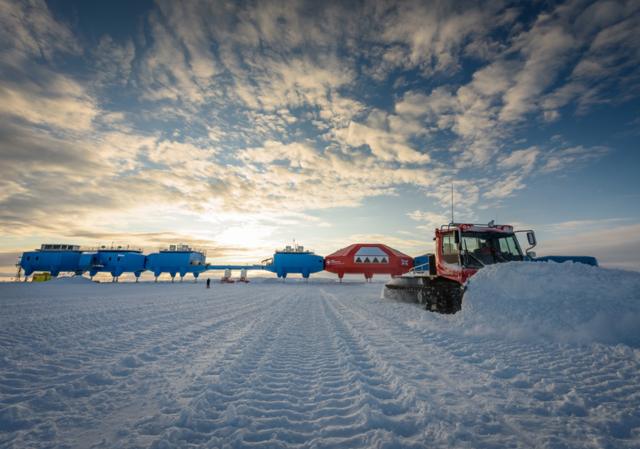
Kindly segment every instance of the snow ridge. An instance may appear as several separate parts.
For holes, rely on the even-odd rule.
[[[461,326],[469,333],[498,333],[508,338],[535,339],[568,343],[584,343],[599,342],[609,344],[625,344],[640,348],[640,273],[606,269],[570,262],[520,263],[516,262],[485,267],[470,279],[462,312],[457,317]]]

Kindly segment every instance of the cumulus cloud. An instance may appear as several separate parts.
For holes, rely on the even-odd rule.
[[[517,150],[502,158],[499,163],[499,167],[505,169],[521,169],[526,172],[530,172],[533,168],[540,153],[540,149],[536,147],[532,147],[527,149]]]
[[[81,48],[68,25],[54,18],[46,4],[43,0],[30,0],[22,2],[14,2],[10,0],[1,0],[0,5],[0,47],[3,51],[2,63],[16,67],[23,63],[29,58],[42,58],[46,60],[51,60],[57,52],[78,54]]]
[[[409,146],[401,137],[382,129],[374,128],[354,122],[351,122],[346,130],[343,134],[345,143],[351,146],[356,146],[366,145],[370,148],[373,155],[383,161],[394,161],[412,163],[425,163],[430,161],[429,155],[421,153]]]
[[[615,103],[637,94],[640,88],[640,77],[634,69],[640,62],[640,5],[632,1],[625,2],[597,2],[589,6],[576,20],[575,31],[588,43],[586,51],[574,66],[566,83],[556,88],[542,99],[542,106],[547,112],[559,114],[558,110],[574,102],[578,113],[584,115],[593,105],[605,103]],[[621,96],[610,96],[611,91],[621,92]]]
[[[564,30],[562,26],[549,19],[545,18],[539,20],[529,32],[519,37],[519,41],[515,44],[520,50],[526,60],[515,78],[515,82],[504,94],[503,99],[504,105],[500,112],[499,119],[503,121],[512,121],[520,119],[529,112],[537,107],[537,99],[554,81],[559,71],[566,63],[566,58],[576,46],[575,38]]]
[[[387,61],[410,67],[419,67],[428,73],[439,71],[457,69],[459,65],[459,55],[466,44],[471,40],[484,41],[492,27],[499,25],[509,16],[504,13],[504,4],[500,2],[493,2],[482,7],[468,2],[454,2],[438,1],[429,3],[413,1],[395,3],[387,9],[382,7],[379,19],[382,23],[381,39],[386,43],[402,44],[402,48],[392,47],[387,57]]]
[[[309,143],[285,143],[269,140],[264,146],[240,151],[237,156],[243,161],[243,165],[235,169],[238,174],[243,176],[244,181],[233,194],[236,198],[248,192],[254,197],[260,197],[259,204],[247,203],[252,208],[259,207],[274,210],[284,207],[288,210],[318,209],[330,207],[359,205],[363,199],[374,196],[395,194],[395,187],[403,184],[412,185],[428,186],[437,180],[438,172],[434,172],[434,176],[425,176],[424,171],[405,163],[397,164],[402,159],[394,159],[394,163],[371,153],[346,154],[337,148],[328,148],[321,152]]]
[[[406,215],[413,220],[421,223],[417,228],[427,231],[433,232],[434,229],[440,228],[441,225],[448,224],[451,220],[451,216],[447,217],[446,215],[429,211],[413,210]]]
[[[99,111],[94,99],[88,95],[82,85],[71,79],[57,74],[50,74],[44,82],[38,83],[23,82],[19,83],[6,83],[0,87],[0,113],[6,117],[16,117],[35,124],[80,131],[91,129],[93,120]]]
[[[580,165],[600,158],[610,151],[607,147],[600,146],[594,147],[574,146],[572,147],[563,147],[551,149],[545,156],[545,162],[541,170],[546,173],[558,171],[570,167],[574,168]]]

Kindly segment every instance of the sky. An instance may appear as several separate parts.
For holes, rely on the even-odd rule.
[[[606,266],[640,270],[640,9],[639,1],[508,2],[420,1],[321,2],[311,1],[129,1],[97,2],[0,0],[0,274],[13,277],[18,254],[47,242],[75,243],[87,246],[118,243],[154,250],[179,241],[207,249],[209,262],[256,262],[294,240],[324,256],[353,242],[382,242],[414,256],[433,250],[433,228],[450,221],[450,190],[453,185],[455,221],[485,223],[491,220],[537,231],[539,254],[594,255]]]

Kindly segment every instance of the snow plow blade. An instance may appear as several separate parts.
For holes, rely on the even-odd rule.
[[[382,298],[416,303],[420,303],[420,293],[422,286],[421,279],[413,277],[395,277],[385,284],[383,292]]]
[[[388,299],[423,304],[426,310],[446,314],[452,314],[457,312],[461,309],[464,287],[457,283],[444,278],[428,275],[412,275],[408,276],[401,276],[393,278],[385,284],[382,295],[383,299]]]

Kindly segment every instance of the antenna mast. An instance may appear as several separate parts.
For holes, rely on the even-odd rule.
[[[453,181],[451,184],[451,223],[454,223],[454,192]]]

